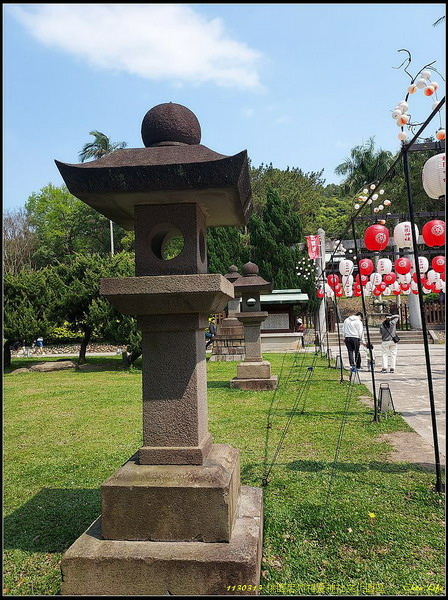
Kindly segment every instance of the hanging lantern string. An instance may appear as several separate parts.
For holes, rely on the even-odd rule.
[[[398,155],[385,175],[378,181],[378,186],[382,185],[390,176],[393,172],[396,166],[402,159],[403,155],[416,141],[422,132],[432,120],[434,117],[441,109],[445,103],[445,96],[440,101],[437,107],[435,107],[414,136],[409,143],[405,144],[404,141]],[[351,228],[354,220],[362,211],[367,202],[364,202],[356,211],[351,218],[349,223],[339,239],[340,241],[334,249],[329,261],[330,262],[332,261],[341,243]],[[368,201],[375,191],[373,189],[369,194],[367,198]]]

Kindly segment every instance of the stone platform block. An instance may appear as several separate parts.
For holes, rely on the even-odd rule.
[[[61,594],[66,596],[87,595],[135,596],[196,595],[256,595],[259,583],[262,545],[262,491],[257,488],[243,486],[239,497],[237,517],[231,539],[228,543],[127,541],[105,540],[101,538],[101,522],[99,518],[74,543],[63,556],[61,566],[63,578]],[[235,591],[238,585],[246,586],[245,591]]]
[[[139,464],[136,454],[101,485],[102,504],[102,538],[112,540],[229,542],[236,517],[236,510],[240,487],[240,473],[239,450],[225,444],[213,444],[203,465],[155,465]]]
[[[230,381],[230,387],[232,388],[244,390],[263,391],[275,390],[278,385],[278,376],[272,376],[267,379],[241,379],[235,378]]]
[[[267,361],[262,361],[260,362],[243,362],[237,366],[237,379],[270,379],[271,375],[271,364]]]

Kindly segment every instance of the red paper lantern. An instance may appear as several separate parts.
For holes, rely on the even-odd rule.
[[[431,292],[436,293],[440,293],[441,291],[442,290],[435,286],[437,282],[432,282],[430,286]]]
[[[355,277],[355,281],[354,279],[356,285],[365,285],[369,280],[369,279],[368,275],[360,274],[362,275],[357,274]]]
[[[365,247],[372,251],[379,251],[383,250],[387,247],[389,240],[389,232],[387,228],[383,225],[378,224],[374,224],[367,228],[364,234],[364,241]]]
[[[376,286],[378,290],[379,289],[383,293],[387,286],[388,285],[384,282],[382,282]]]
[[[409,283],[402,283],[401,282],[400,287],[402,291],[406,291],[410,289],[410,287],[411,287]]]
[[[424,241],[428,246],[432,247],[443,246],[445,243],[445,222],[440,220],[435,219],[426,223],[422,229],[422,236]]]
[[[363,275],[369,276],[374,270],[374,266],[373,261],[367,258],[363,258],[363,259],[359,261],[359,270],[362,276]]]
[[[372,292],[374,296],[380,296],[382,294],[382,290],[381,290],[377,287],[375,287]]]
[[[360,291],[354,290],[353,295],[356,297],[360,297],[362,295],[362,291]]]
[[[441,273],[445,271],[445,257],[443,256],[437,256],[432,259],[431,265],[433,270],[437,272]]]
[[[329,274],[327,278],[327,282],[333,289],[340,281],[339,276],[335,274]]]
[[[337,290],[335,290],[335,293],[337,297],[342,297],[343,295],[343,290],[341,289]]]
[[[390,285],[396,281],[396,274],[392,272],[389,273],[384,275],[383,276],[383,281],[388,285]]]
[[[325,294],[324,290],[320,289],[318,289],[316,293],[317,297],[320,298],[324,298]]]
[[[418,293],[418,287],[417,289],[413,289],[411,290],[413,294],[418,295],[419,291]]]
[[[396,272],[399,274],[404,274],[408,273],[411,269],[411,262],[408,258],[404,257],[399,257],[401,258],[396,259],[394,263],[394,267]]]
[[[425,285],[426,279],[426,278],[424,274],[420,274],[420,281],[423,287]],[[413,273],[412,275],[412,279],[416,284],[418,281],[417,273]]]
[[[397,296],[401,294],[401,289],[399,290],[394,289],[393,288],[392,293]]]

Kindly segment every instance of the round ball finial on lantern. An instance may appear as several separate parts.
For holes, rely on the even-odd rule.
[[[180,144],[195,145],[199,144],[201,139],[201,128],[198,120],[194,113],[189,109],[182,105],[170,102],[157,105],[149,110],[144,117],[141,128],[142,139],[145,147],[160,145],[176,145]]]
[[[427,160],[423,168],[422,177],[423,186],[426,193],[431,199],[438,199],[444,197],[446,192],[445,189],[446,174],[445,153],[440,153]]]
[[[242,267],[242,275],[245,276],[251,276],[258,275],[259,271],[259,270],[258,266],[254,263],[249,261]]]

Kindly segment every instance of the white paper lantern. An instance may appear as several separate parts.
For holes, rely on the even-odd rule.
[[[422,290],[423,294],[427,294],[432,293],[432,290],[430,289],[428,289],[424,287],[422,287]]]
[[[382,276],[380,273],[376,272],[373,272],[370,277],[370,281],[373,286],[379,285],[382,281]]]
[[[395,244],[400,248],[413,248],[412,233],[411,222],[406,221],[396,225],[394,229],[393,236]],[[419,231],[417,225],[414,225],[415,229],[416,239],[418,242]]]
[[[412,276],[410,272],[409,273],[403,274],[398,274],[397,277],[397,281],[400,283],[410,283],[412,280]]]
[[[391,260],[387,258],[382,258],[378,260],[377,267],[377,272],[382,275],[390,273],[392,270],[393,265]]]
[[[440,273],[436,272],[436,271],[432,269],[427,272],[427,278],[428,282],[434,283],[438,280],[440,279]]]
[[[425,164],[423,168],[422,174],[423,188],[428,196],[433,199],[438,199],[443,196],[445,196],[446,178],[445,153],[440,153],[430,158]]]
[[[391,287],[389,286],[387,286],[384,291],[383,294],[385,296],[390,296],[392,293]]]
[[[372,290],[374,286],[373,286],[372,282],[368,281],[364,287],[365,291],[371,293]]]
[[[444,292],[445,290],[445,283],[442,279],[438,279],[435,283],[435,285],[436,289],[440,290]]]
[[[339,272],[343,275],[350,275],[353,271],[354,264],[352,260],[344,259],[340,261],[339,266]]]
[[[343,275],[342,278],[342,283],[344,287],[347,286],[352,286],[354,282],[354,279],[352,274],[348,275]]]
[[[423,256],[419,256],[418,258],[419,268],[421,273],[426,273],[428,270],[429,266],[429,262],[427,258]]]
[[[410,288],[406,290],[402,290],[402,293],[405,295],[409,295],[411,292],[411,288],[409,287]]]

